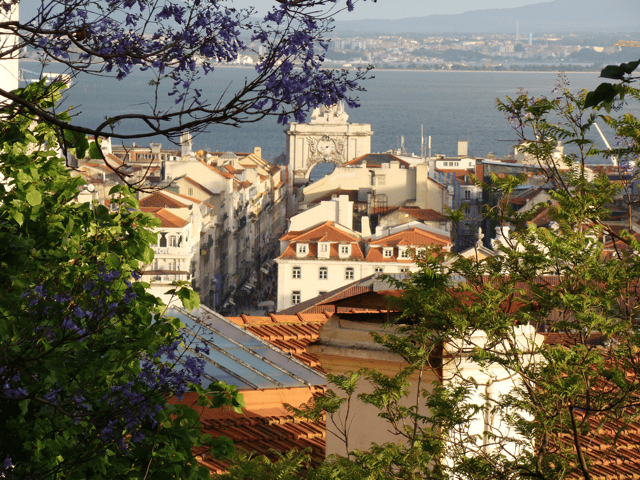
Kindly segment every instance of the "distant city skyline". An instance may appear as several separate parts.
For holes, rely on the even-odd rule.
[[[541,3],[545,3],[552,0],[457,0],[450,2],[443,2],[439,0],[379,0],[375,3],[371,0],[354,0],[355,8],[353,12],[343,11],[337,14],[336,19],[341,20],[376,19],[396,19],[426,16],[436,14],[458,14],[473,10],[495,9],[502,8],[512,8]],[[276,0],[235,0],[234,5],[241,7],[255,6],[261,14],[274,4]],[[341,0],[337,6],[343,9],[347,1]]]

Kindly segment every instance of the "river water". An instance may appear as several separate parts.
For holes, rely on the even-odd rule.
[[[557,82],[558,74],[553,72],[511,72],[403,71],[380,70],[373,72],[374,78],[363,83],[367,91],[359,93],[361,108],[348,110],[351,123],[370,123],[374,134],[372,138],[372,152],[379,152],[399,148],[402,135],[407,152],[420,153],[421,124],[425,137],[432,136],[432,154],[456,155],[458,140],[469,140],[469,155],[484,156],[491,151],[498,156],[509,154],[517,140],[515,133],[502,114],[495,109],[496,99],[517,95],[519,87],[533,95],[549,95]],[[150,73],[136,72],[121,82],[111,78],[85,76],[76,79],[64,104],[76,106],[74,121],[93,128],[112,114],[144,111],[153,97],[153,90],[149,85]],[[270,160],[285,151],[286,139],[283,126],[278,124],[275,118],[269,118],[238,128],[214,125],[194,139],[194,149],[207,149],[213,151],[252,151],[255,146],[261,147],[265,159]],[[238,88],[245,78],[252,75],[253,69],[240,67],[224,67],[216,70],[213,75],[200,80],[204,96],[216,97],[226,88]],[[572,90],[592,89],[601,82],[596,73],[571,73],[566,74]],[[24,62],[23,69],[36,70],[37,64]],[[159,100],[169,106],[172,98],[164,97]],[[632,105],[630,111],[637,114],[640,110],[637,105]],[[614,135],[604,129],[611,144]],[[137,140],[136,144],[146,144],[151,140]],[[169,141],[160,139],[164,146],[169,147]],[[127,130],[138,131],[134,125]],[[55,71],[55,67],[49,67],[47,71]]]

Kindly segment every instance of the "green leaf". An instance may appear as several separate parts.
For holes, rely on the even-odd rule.
[[[230,458],[235,451],[235,447],[232,440],[227,437],[223,436],[219,436],[211,440],[211,453],[215,458],[220,460]]]
[[[151,264],[154,258],[155,253],[154,252],[152,248],[148,246],[145,246],[144,250],[141,257],[142,261],[147,264]]]
[[[95,143],[97,142],[91,142],[89,148],[89,157],[92,159],[102,159],[102,155],[100,147]]]
[[[593,91],[586,94],[584,106],[586,108],[591,108],[599,105],[602,103],[609,102],[613,101],[616,95],[616,90],[612,84],[608,83],[602,83]]]
[[[190,288],[186,287],[182,287],[175,292],[180,299],[184,307],[190,311],[196,308],[200,305],[200,299],[198,294]]]
[[[12,212],[12,216],[16,223],[20,226],[22,226],[24,222],[24,216],[20,211],[16,210],[15,210]]]
[[[29,204],[33,206],[39,205],[42,201],[42,196],[40,192],[34,188],[29,188],[26,195],[26,199]]]
[[[622,80],[626,72],[621,66],[611,65],[607,65],[601,72],[600,76],[604,78],[608,78],[618,80]]]

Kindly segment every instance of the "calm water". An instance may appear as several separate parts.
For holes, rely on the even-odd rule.
[[[349,111],[351,123],[370,123],[374,132],[372,139],[372,152],[379,152],[400,147],[400,136],[405,137],[405,147],[408,152],[420,153],[420,127],[424,124],[424,136],[432,136],[432,154],[456,155],[458,140],[469,140],[469,154],[482,157],[490,152],[500,155],[511,153],[516,137],[509,124],[495,108],[496,98],[515,96],[520,86],[533,95],[550,95],[557,80],[556,73],[504,72],[438,72],[416,71],[375,71],[375,78],[364,83],[367,91],[359,93],[362,107]],[[153,99],[153,89],[148,85],[151,75],[138,71],[123,81],[97,77],[78,78],[69,93],[66,105],[76,105],[78,114],[75,121],[93,127],[103,121],[105,117],[117,113],[148,111],[146,103]],[[220,151],[252,151],[255,146],[261,146],[265,159],[271,159],[285,150],[286,143],[283,126],[277,124],[275,118],[268,118],[257,123],[236,128],[227,126],[212,126],[194,139],[194,147]],[[227,67],[216,70],[213,77],[202,80],[203,95],[215,98],[228,86],[232,89],[253,73],[253,69]],[[596,73],[568,73],[571,90],[593,89],[600,81]],[[35,70],[36,64],[25,63],[23,68]],[[127,131],[139,131],[135,125],[127,125]],[[633,104],[632,113],[639,113],[640,109]],[[170,104],[171,98],[163,97],[161,101]],[[138,140],[137,144],[148,144],[149,140]],[[165,139],[162,144],[168,147],[170,143]]]

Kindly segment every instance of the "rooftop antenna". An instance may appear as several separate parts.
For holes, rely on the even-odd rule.
[[[608,150],[613,150],[596,122],[593,123],[604,142]],[[614,166],[618,167],[618,159],[615,155],[611,155],[611,160]]]
[[[431,150],[431,136],[429,136],[428,139],[428,153],[430,159],[432,155]]]

